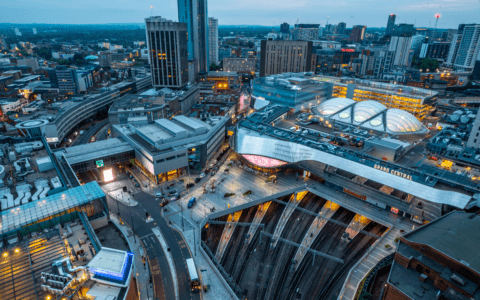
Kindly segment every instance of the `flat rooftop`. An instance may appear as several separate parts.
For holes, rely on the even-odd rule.
[[[480,231],[471,229],[480,228],[480,215],[465,212],[455,211],[420,228],[405,235],[404,238],[409,241],[420,244],[425,244],[441,252],[480,274],[480,253],[478,250],[478,246],[480,238]],[[448,239],[443,237],[448,236]]]

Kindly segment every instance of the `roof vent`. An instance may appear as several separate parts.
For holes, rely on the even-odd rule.
[[[426,282],[426,281],[428,277],[426,274],[421,274],[419,278],[420,281],[422,282]]]
[[[465,281],[457,275],[456,274],[452,274],[450,277],[451,280],[454,281],[459,284],[463,286],[465,285]]]

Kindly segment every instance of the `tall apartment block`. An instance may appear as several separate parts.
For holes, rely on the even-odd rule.
[[[292,31],[292,39],[295,40],[316,40],[319,38],[320,32],[319,30],[320,24],[295,24],[295,26],[293,30]]]
[[[461,24],[458,29],[458,33],[454,35],[450,46],[450,50],[447,58],[446,65],[460,71],[464,71],[469,72],[473,70],[476,61],[479,57],[480,51],[480,44],[479,40],[480,36],[480,25],[476,24]]]
[[[157,16],[145,19],[146,25],[146,35],[151,64],[152,84],[155,87],[167,87],[180,88],[188,83],[188,63],[187,40],[187,24],[175,22]]]
[[[313,41],[296,41],[274,40],[261,40],[260,77],[275,74],[290,72],[309,72],[312,68],[312,55]]]
[[[412,42],[412,37],[405,37],[393,36],[390,41],[389,51],[394,51],[395,53],[393,65],[400,66],[410,66],[413,55],[413,51],[411,50]]]
[[[337,29],[336,33],[341,35],[345,34],[346,28],[346,23],[342,22],[341,22],[337,25]]]
[[[178,10],[179,22],[185,23],[187,24],[188,48],[188,60],[195,60],[196,72],[207,72],[209,69],[209,53],[208,48],[209,44],[208,37],[209,32],[208,29],[208,23],[207,0],[178,0]]]
[[[360,25],[356,25],[355,27],[354,25],[350,34],[349,39],[351,42],[360,43],[364,40],[366,30],[366,26]]]
[[[396,15],[395,14],[391,14],[388,19],[386,31],[386,35],[390,35],[391,36],[393,34],[395,26]]]
[[[290,32],[290,25],[287,23],[285,22],[280,25],[280,33],[287,34],[291,33]]]
[[[208,35],[209,43],[209,63],[212,64],[219,64],[218,49],[218,19],[216,19],[212,17],[211,17],[207,20],[209,20],[209,37]]]

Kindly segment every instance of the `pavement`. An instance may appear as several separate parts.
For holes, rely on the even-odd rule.
[[[120,224],[120,221],[116,215],[110,215],[110,220],[121,230],[123,234],[127,239],[127,241],[131,250],[134,254],[134,270],[136,277],[137,285],[139,290],[140,296],[139,294],[140,299],[150,299],[153,295],[153,285],[149,281],[149,271],[146,265],[143,264],[142,256],[145,254],[145,250],[142,244],[139,242],[138,237],[134,236],[131,228],[125,225]]]

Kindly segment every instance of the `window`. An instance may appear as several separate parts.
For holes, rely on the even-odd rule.
[[[176,156],[174,156],[166,158],[166,161],[168,161],[176,158],[174,157]]]
[[[177,155],[177,158],[186,156],[186,154],[184,153],[182,154]]]
[[[165,159],[159,159],[161,160],[157,160],[156,163],[161,163],[165,161]]]

